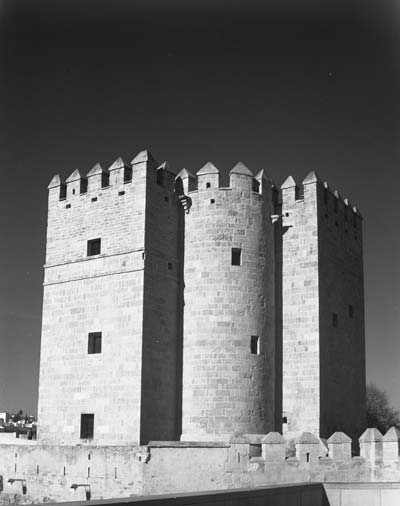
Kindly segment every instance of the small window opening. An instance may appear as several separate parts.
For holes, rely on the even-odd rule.
[[[67,204],[66,207],[66,209],[70,209],[71,208],[71,204]]]
[[[90,467],[88,467],[87,470],[87,478],[90,478]]]
[[[83,178],[80,181],[80,194],[84,194],[87,193],[88,183],[87,179]]]
[[[121,196],[125,195],[125,191],[120,191],[119,190],[118,195]]]
[[[100,237],[95,239],[89,240],[87,242],[87,256],[92,256],[100,254],[101,250],[101,241]]]
[[[64,183],[60,185],[60,189],[59,200],[64,200],[66,199],[66,195],[67,187]]]
[[[303,200],[304,198],[304,189],[302,186],[301,188],[297,186],[295,188],[295,200]]]
[[[72,193],[75,194],[75,189],[74,190],[73,188]]]
[[[259,336],[251,336],[250,347],[251,354],[254,354],[259,355],[260,353],[260,345]]]
[[[63,470],[63,474],[65,477],[66,473],[66,468],[64,465]]]
[[[353,305],[350,304],[348,307],[349,315],[350,318],[353,318],[354,316],[354,309]]]
[[[114,472],[114,477],[117,478],[117,467],[115,467]]]
[[[91,455],[89,452],[88,456],[88,460],[91,460]]]
[[[37,465],[36,468],[36,473],[38,476],[39,472],[39,465]]]
[[[334,313],[332,315],[332,324],[334,328],[338,328],[338,314]]]
[[[241,264],[241,249],[239,248],[232,248],[231,255],[231,265],[236,266],[240,266]]]
[[[101,187],[104,188],[109,186],[109,173],[107,172],[103,172],[101,178]]]
[[[306,454],[306,460],[308,464],[310,461],[310,454],[308,451]]]
[[[216,203],[215,202],[215,199],[211,199],[210,202],[212,204]]]
[[[95,202],[99,199],[97,197],[93,197],[91,200],[91,202]]]
[[[285,215],[285,217],[289,217],[289,212],[286,212]]]
[[[238,451],[237,456],[237,462],[240,463],[240,454]]]
[[[326,188],[324,188],[323,198],[324,202],[324,204],[327,204],[328,202],[328,189]]]
[[[123,177],[124,183],[128,183],[132,181],[132,168],[130,167],[124,167],[124,179]]]
[[[92,332],[88,334],[88,354],[96,354],[101,353],[102,349],[102,333],[100,332]]]
[[[260,189],[260,184],[258,180],[254,179],[252,181],[252,187],[253,191],[259,193]]]
[[[164,181],[164,173],[163,169],[159,169],[158,171],[157,169],[156,179],[156,183],[160,185],[162,185]]]
[[[211,183],[209,182],[206,183],[206,188],[211,188]]]
[[[174,265],[170,262],[168,262],[167,266],[168,270],[172,270],[173,266]]]
[[[287,417],[285,412],[283,412],[282,415],[282,424],[287,424]]]
[[[80,438],[83,439],[93,439],[94,431],[94,414],[81,414],[81,421]]]

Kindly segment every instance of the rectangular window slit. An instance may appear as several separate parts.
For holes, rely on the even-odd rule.
[[[120,191],[119,190],[118,195],[121,196],[125,195],[125,191]]]
[[[105,188],[109,186],[109,173],[105,172],[103,172],[101,176],[101,188]]]
[[[65,477],[66,473],[66,468],[64,465],[63,470],[63,474]]]
[[[60,188],[59,200],[65,200],[66,198],[66,194],[67,188],[66,184],[62,184],[61,183]]]
[[[94,429],[94,414],[81,414],[81,421],[80,438],[83,439],[93,439]]]
[[[102,349],[102,333],[100,332],[92,332],[88,334],[88,354],[96,354],[101,353]],[[90,459],[90,454],[89,456],[89,461]]]
[[[66,209],[70,209],[71,208],[71,204],[67,204],[66,207]]]
[[[259,336],[251,336],[250,347],[251,354],[254,354],[259,355],[260,353],[260,349]]]
[[[87,242],[87,256],[92,256],[100,254],[101,250],[101,241],[100,237],[95,239],[89,240]]]
[[[38,476],[39,472],[39,465],[37,465],[36,468],[36,473]]]
[[[91,200],[91,202],[95,202],[99,199],[97,197],[93,197]]]
[[[210,202],[212,204],[216,203],[215,202],[215,199],[211,199]]]
[[[124,175],[123,177],[124,183],[128,183],[132,181],[132,168],[128,167],[124,167]]]
[[[206,183],[206,188],[211,188],[211,183],[209,182]]]
[[[236,266],[240,266],[241,264],[241,248],[232,248],[231,253],[231,265]]]

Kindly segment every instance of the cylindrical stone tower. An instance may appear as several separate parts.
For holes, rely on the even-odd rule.
[[[190,191],[191,185],[186,170],[180,175],[185,189],[191,200],[190,212],[186,215],[184,276],[185,290],[183,372],[183,407],[182,440],[212,441],[227,440],[234,432],[251,433],[265,433],[274,428],[275,383],[274,260],[274,237],[271,216],[273,212],[273,192],[271,183],[261,171],[256,177],[240,162],[230,171],[230,188],[219,188],[219,170],[209,162],[198,173],[198,190]]]

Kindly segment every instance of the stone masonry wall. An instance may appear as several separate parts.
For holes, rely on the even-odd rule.
[[[282,363],[283,377],[282,382],[283,412],[287,419],[287,426],[283,426],[286,433],[295,435],[307,428],[313,432],[319,433],[320,376],[319,309],[318,242],[317,209],[317,197],[313,185],[304,185],[304,195],[299,195],[295,181],[290,176],[282,186],[282,307],[283,341]]]
[[[210,163],[198,172],[198,191],[188,192],[192,205],[186,217],[184,278],[185,290],[183,378],[183,420],[182,441],[221,440],[234,431],[261,432],[274,428],[275,360],[274,253],[274,238],[271,217],[273,210],[271,184],[262,179],[255,192],[253,174],[240,163],[230,173],[230,188],[220,188],[218,170]],[[241,249],[240,265],[231,265],[232,247]],[[259,336],[259,353],[251,353],[251,336]]]
[[[337,192],[333,193],[318,181],[319,203],[319,267],[320,306],[321,372],[321,410],[320,433],[323,438],[340,428],[354,438],[358,437],[365,427],[365,349],[362,239],[362,219],[347,201],[343,200]],[[337,314],[337,326],[333,321],[333,314]]]

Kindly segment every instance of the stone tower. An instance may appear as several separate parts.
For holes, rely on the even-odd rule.
[[[274,429],[275,399],[275,344],[274,229],[270,219],[274,211],[273,190],[270,182],[261,171],[256,177],[240,162],[229,173],[229,187],[220,187],[219,170],[210,162],[197,172],[197,187],[195,178],[185,171],[178,174],[191,201],[190,213],[186,215],[184,269],[185,291],[183,367],[183,403],[182,440],[228,440],[234,432],[265,433]]]
[[[336,192],[332,193],[326,183],[322,183],[315,173],[310,172],[299,188],[290,176],[282,186],[282,311],[283,333],[283,411],[288,423],[284,427],[288,434],[296,435],[304,429],[326,437],[340,429],[352,436],[358,436],[365,427],[365,366],[363,272],[361,218],[356,208],[352,206]]]
[[[145,150],[127,164],[120,158],[105,171],[97,163],[85,178],[76,170],[63,185],[56,175],[49,185],[49,201],[45,273],[39,397],[39,437],[43,442],[73,444],[85,442],[96,444],[118,445],[146,443],[151,439],[177,439],[180,434],[180,366],[177,358],[182,338],[181,227],[183,209],[174,192],[174,176],[165,164],[159,166]]]

